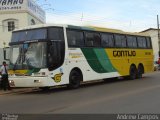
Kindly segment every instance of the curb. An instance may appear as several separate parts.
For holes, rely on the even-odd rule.
[[[7,91],[0,90],[0,96],[10,94],[14,93],[12,94],[17,93],[22,93],[26,91],[27,92],[28,91],[35,90],[32,88],[28,88],[16,89],[17,88]]]

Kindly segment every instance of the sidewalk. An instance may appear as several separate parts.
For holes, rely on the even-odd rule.
[[[0,90],[0,96],[3,95],[10,94],[14,93],[12,94],[17,93],[21,93],[29,91],[32,91],[34,89],[32,88],[12,88],[14,89],[5,91],[1,89]]]
[[[13,92],[13,90],[7,91],[1,90],[0,88],[0,95],[8,94]]]

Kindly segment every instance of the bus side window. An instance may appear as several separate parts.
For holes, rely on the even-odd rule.
[[[147,43],[147,47],[148,49],[152,48],[151,38],[150,37],[146,37]]]
[[[114,46],[114,39],[112,34],[106,33],[102,33],[101,35],[102,43],[102,47],[109,47],[110,48]]]
[[[129,36],[128,34],[127,39],[127,43],[129,48],[137,48],[137,41],[135,36]]]
[[[84,46],[84,39],[83,32],[82,31],[74,30],[67,30],[67,38],[69,47],[80,47]]]
[[[138,43],[138,47],[141,48],[147,48],[147,42],[145,38],[146,37],[137,37]]]
[[[86,46],[89,47],[100,47],[101,45],[101,38],[99,33],[93,32],[86,32],[85,36],[86,38]]]
[[[65,49],[64,42],[62,41],[54,41],[49,43],[48,58],[48,64],[49,70],[53,70],[57,67],[61,65],[64,61],[64,55]]]
[[[127,43],[125,35],[121,35],[115,34],[115,45],[116,47],[125,48],[127,47]]]
[[[48,34],[48,38],[50,41],[48,43],[48,67],[50,71],[55,69],[61,65],[63,64],[64,60],[65,50],[64,35],[63,28],[57,27],[53,28],[55,27],[51,28],[49,28],[48,31],[49,31]]]
[[[52,27],[54,28],[49,28],[48,31],[48,39],[51,40],[63,40],[64,42],[64,35],[63,28],[59,27]]]

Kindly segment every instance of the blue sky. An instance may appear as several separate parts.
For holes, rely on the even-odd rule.
[[[84,25],[92,25],[111,28],[121,29],[125,31],[136,31],[138,32],[148,28],[154,27],[154,29],[157,25],[156,20],[156,15],[159,14],[160,16],[160,1],[158,0],[37,0],[37,3],[39,3],[47,13],[47,23],[69,24]]]

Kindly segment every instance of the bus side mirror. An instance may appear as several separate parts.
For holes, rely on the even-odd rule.
[[[8,47],[4,48],[3,47],[4,59],[4,60],[9,61],[10,52],[10,48]]]

